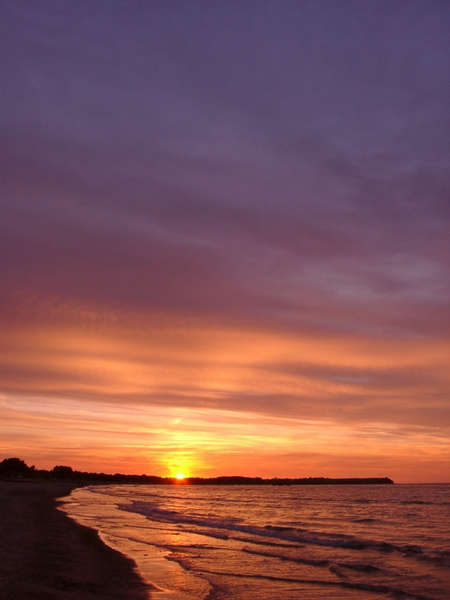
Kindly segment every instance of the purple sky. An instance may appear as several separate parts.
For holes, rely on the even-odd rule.
[[[40,443],[50,448],[46,461],[58,456],[57,425],[41,434],[34,409],[60,410],[69,423],[81,405],[88,414],[100,401],[107,423],[117,406],[156,413],[178,407],[186,411],[205,409],[196,426],[214,439],[218,410],[233,418],[290,419],[288,428],[312,419],[331,429],[347,425],[346,443],[360,445],[361,469],[367,471],[361,439],[373,428],[395,438],[388,450],[374,455],[389,475],[391,453],[420,455],[430,437],[436,480],[449,462],[449,357],[450,79],[448,75],[450,15],[448,2],[422,1],[206,2],[1,1],[0,47],[2,60],[1,215],[0,227],[2,362],[0,366],[0,405],[7,427],[3,452],[34,456]],[[309,446],[298,448],[294,438],[270,456],[295,455],[288,474],[295,474],[309,452],[327,458],[312,436]],[[81,449],[91,448],[94,432],[75,444],[68,460],[85,464]],[[414,467],[405,460],[400,464],[412,476]],[[245,452],[237,441],[233,451]]]

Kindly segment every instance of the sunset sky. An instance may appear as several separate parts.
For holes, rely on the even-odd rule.
[[[390,476],[397,481],[448,481],[450,477],[450,328],[449,295],[450,151],[449,4],[445,0],[263,1],[1,0],[0,49],[2,54],[0,241],[0,457],[15,456],[44,469],[62,463],[79,469],[162,475],[338,476]]]

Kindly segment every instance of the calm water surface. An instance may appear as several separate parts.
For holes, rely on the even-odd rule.
[[[392,599],[448,600],[450,596],[450,484],[433,485],[321,486],[179,486],[94,486],[75,490],[64,505],[68,514],[80,522],[97,529],[105,542],[134,559],[145,578],[155,585],[151,600],[293,600],[346,599],[363,600]]]

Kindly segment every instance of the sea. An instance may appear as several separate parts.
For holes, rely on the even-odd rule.
[[[140,573],[153,586],[148,596],[153,600],[379,600],[393,599],[450,600],[450,484],[240,486],[180,485],[99,485],[75,489],[64,501],[63,508],[72,519],[97,530],[104,543],[134,559]]]

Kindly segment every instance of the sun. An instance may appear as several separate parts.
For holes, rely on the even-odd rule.
[[[181,481],[185,479],[185,475],[183,473],[179,472],[175,475],[175,479],[179,481]]]

